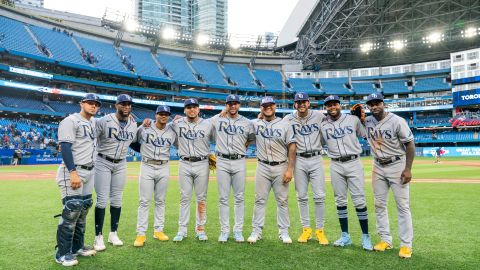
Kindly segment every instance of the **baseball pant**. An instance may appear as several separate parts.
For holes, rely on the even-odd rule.
[[[154,231],[164,231],[165,209],[165,198],[168,185],[169,173],[169,164],[167,163],[160,165],[154,165],[141,162],[141,169],[139,177],[139,201],[137,225],[137,235],[145,235],[148,228],[148,215],[149,207],[153,192],[155,206],[154,209]]]
[[[392,245],[392,237],[390,233],[390,229],[387,205],[389,188],[391,188],[396,204],[398,215],[398,232],[401,244],[401,246],[412,248],[413,232],[412,218],[410,208],[410,201],[409,188],[410,184],[401,184],[401,174],[405,167],[405,156],[400,160],[384,166],[374,163],[372,178],[377,226],[378,233],[382,240]]]
[[[331,161],[330,171],[331,173],[331,181],[334,193],[335,201],[337,207],[346,207],[348,202],[348,192],[350,192],[351,197],[354,207],[358,209],[366,208],[365,192],[364,189],[364,173],[362,164],[360,159],[358,158],[347,162]]]
[[[244,195],[245,187],[246,165],[246,159],[232,160],[226,159],[221,157],[217,157],[217,176],[219,199],[219,215],[221,230],[221,232],[230,233],[229,214],[229,203],[230,187],[232,187],[234,196],[234,202],[235,224],[233,230],[235,232],[239,232],[243,231],[244,219]]]
[[[308,158],[297,156],[297,160],[295,165],[294,178],[301,223],[303,228],[307,228],[311,227],[310,222],[308,199],[308,186],[311,182],[315,211],[316,222],[315,224],[317,229],[323,228],[324,224],[325,198],[326,194],[323,160],[321,156],[317,156]]]
[[[124,188],[126,181],[127,164],[125,159],[118,163],[113,163],[104,159],[104,158],[97,156],[95,164],[95,190],[97,194],[97,198],[96,205],[97,208],[105,209],[109,199],[112,207],[120,208],[122,205],[122,200]]]
[[[70,173],[64,165],[58,167],[56,178],[57,184],[60,189],[62,199],[68,196],[76,196],[80,195],[83,196],[92,194],[93,189],[94,185],[94,169],[90,170],[83,169],[79,167],[77,169],[77,173],[82,181],[82,185],[77,189],[73,190],[70,183]]]
[[[287,168],[287,164],[285,163],[276,166],[272,166],[259,162],[258,163],[256,171],[255,196],[255,201],[253,217],[252,221],[253,231],[261,236],[265,221],[265,210],[270,190],[273,189],[274,194],[277,204],[277,222],[279,229],[279,234],[288,233],[288,229],[290,225],[288,202],[289,183],[283,183],[283,176]]]
[[[179,228],[178,232],[187,235],[187,229],[190,213],[190,205],[193,189],[195,189],[196,201],[196,232],[204,232],[207,217],[206,214],[206,203],[209,175],[209,168],[208,159],[196,162],[192,162],[181,160],[179,162],[179,182],[181,199],[180,197],[179,222]]]

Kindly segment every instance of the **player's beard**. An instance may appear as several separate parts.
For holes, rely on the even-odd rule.
[[[340,110],[334,109],[328,110],[327,108],[327,113],[330,117],[334,119],[338,119],[340,116]]]

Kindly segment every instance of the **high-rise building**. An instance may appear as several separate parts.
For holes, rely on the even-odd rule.
[[[200,33],[218,37],[224,37],[227,32],[227,4],[228,0],[135,0],[135,6],[136,16],[143,21],[155,24],[161,27],[171,27],[176,30],[192,34]]]

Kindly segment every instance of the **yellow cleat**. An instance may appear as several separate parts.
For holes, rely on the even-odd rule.
[[[301,243],[305,243],[312,238],[312,229],[310,228],[303,228],[303,232],[302,233],[298,239],[297,241]]]
[[[319,244],[323,245],[327,245],[329,244],[329,240],[326,238],[325,233],[323,229],[323,228],[321,229],[316,229],[315,232],[316,237],[319,243]]]
[[[399,255],[400,258],[410,258],[412,255],[412,249],[408,247],[404,246],[400,248]]]
[[[392,248],[392,246],[386,242],[382,240],[383,241],[381,241],[374,246],[374,250],[376,251],[383,252],[386,250],[388,250]]]
[[[135,240],[134,245],[136,247],[143,247],[146,240],[146,237],[141,235],[138,235]]]
[[[160,241],[168,241],[169,239],[169,237],[165,234],[162,232],[154,232],[154,236],[153,236],[154,238],[159,240]]]

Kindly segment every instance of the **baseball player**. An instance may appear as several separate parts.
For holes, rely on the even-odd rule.
[[[80,103],[81,111],[71,115],[61,121],[58,130],[58,138],[61,148],[63,163],[59,167],[57,171],[56,181],[60,189],[62,199],[63,209],[57,231],[57,250],[55,256],[56,262],[66,266],[72,266],[78,264],[76,255],[85,256],[92,256],[96,253],[93,248],[84,245],[84,236],[86,225],[86,217],[90,208],[93,203],[92,198],[94,167],[95,139],[96,139],[94,115],[98,112],[101,104],[98,96],[94,94],[87,94]]]
[[[140,126],[137,132],[137,140],[141,145],[140,152],[142,156],[142,160],[139,179],[139,202],[137,224],[137,236],[133,246],[138,247],[143,247],[146,240],[145,236],[148,226],[148,211],[153,192],[155,202],[154,217],[154,238],[162,241],[166,241],[170,238],[163,232],[164,227],[165,211],[165,198],[168,184],[169,174],[169,167],[168,163],[170,156],[170,149],[176,139],[176,135],[171,126],[167,124],[171,114],[169,106],[157,106],[156,113],[156,121],[148,127]]]
[[[380,236],[381,241],[373,247],[377,251],[384,251],[392,248],[392,237],[390,233],[387,204],[389,189],[391,189],[396,203],[398,215],[398,232],[400,240],[400,247],[399,256],[402,258],[410,258],[412,254],[413,229],[410,208],[410,204],[409,183],[412,177],[411,169],[415,153],[414,137],[408,125],[404,119],[392,113],[385,111],[383,100],[383,95],[374,93],[367,97],[367,105],[372,115],[366,118],[367,137],[373,153],[374,159],[372,178],[377,224],[377,230]]]
[[[233,188],[234,200],[235,224],[233,230],[233,237],[236,242],[244,242],[244,238],[242,233],[244,222],[244,199],[246,168],[246,148],[250,142],[255,141],[255,135],[253,131],[253,126],[250,120],[238,114],[240,106],[240,98],[236,95],[228,95],[226,99],[225,117],[215,116],[210,119],[214,130],[216,144],[215,148],[217,165],[217,176],[219,199],[219,212],[221,231],[218,241],[222,243],[227,242],[230,234],[229,215],[229,202],[230,188]]]
[[[110,201],[111,227],[108,242],[115,246],[122,246],[123,242],[119,238],[117,232],[121,211],[123,191],[126,179],[127,166],[126,159],[127,152],[131,143],[136,140],[137,127],[135,122],[130,116],[132,109],[133,100],[128,94],[122,94],[117,97],[116,104],[116,113],[108,114],[97,121],[97,136],[98,154],[96,159],[95,180],[95,190],[97,194],[97,198],[95,210],[95,235],[96,233],[94,248],[98,251],[102,251],[106,248],[103,238],[103,226],[107,201]]]
[[[335,95],[330,95],[323,101],[327,111],[327,116],[323,121],[321,127],[322,136],[328,148],[328,155],[331,159],[331,164],[330,168],[332,185],[341,229],[342,233],[340,238],[333,245],[342,247],[351,245],[352,241],[348,232],[348,221],[347,200],[349,191],[358,217],[362,233],[362,245],[364,250],[373,250],[370,237],[368,231],[368,219],[364,188],[364,173],[363,166],[359,158],[362,150],[358,137],[365,137],[365,128],[356,116],[341,113],[340,98]]]
[[[312,231],[310,223],[308,200],[308,187],[310,182],[312,187],[313,199],[315,205],[316,225],[315,235],[320,244],[327,246],[329,242],[323,230],[324,224],[325,198],[326,194],[323,161],[321,153],[322,147],[320,129],[321,122],[325,118],[324,114],[318,111],[310,110],[309,96],[305,93],[299,92],[294,97],[296,112],[288,115],[284,118],[289,124],[294,133],[296,144],[296,157],[294,177],[295,186],[301,221],[303,231],[297,242],[304,243],[312,238]]]
[[[187,227],[190,214],[190,203],[193,190],[195,188],[196,202],[196,237],[201,241],[206,241],[208,238],[205,232],[206,217],[206,200],[208,185],[209,171],[208,156],[210,152],[210,143],[212,140],[212,127],[211,122],[199,117],[200,110],[198,101],[193,98],[184,100],[184,111],[186,116],[172,122],[172,127],[177,135],[178,149],[178,153],[180,157],[179,166],[179,182],[181,198],[180,198],[179,221],[178,220],[179,227],[177,235],[173,239],[174,242],[181,242],[187,235]]]
[[[294,134],[287,121],[275,116],[276,106],[273,97],[267,96],[261,100],[261,112],[264,118],[252,120],[256,136],[256,140],[258,163],[256,171],[255,202],[252,223],[253,230],[247,241],[252,244],[261,239],[265,218],[265,213],[266,205],[270,190],[273,189],[274,195],[277,202],[277,221],[279,229],[279,237],[282,242],[286,244],[292,243],[288,230],[290,223],[288,205],[288,191],[289,183],[292,179],[295,165],[295,159],[296,147]]]

